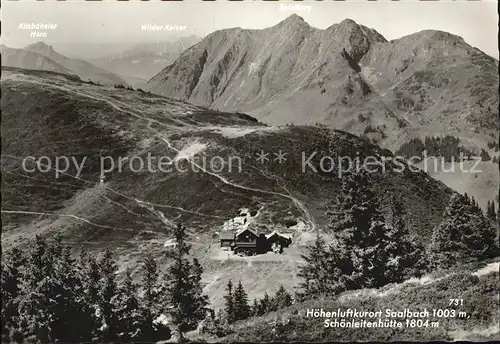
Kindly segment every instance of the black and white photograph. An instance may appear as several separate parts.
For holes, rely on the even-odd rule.
[[[499,70],[499,18],[497,1],[346,0],[342,1],[162,1],[4,0],[1,7],[1,343],[266,343],[500,341]]]

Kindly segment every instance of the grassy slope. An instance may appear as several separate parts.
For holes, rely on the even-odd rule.
[[[490,273],[478,276],[470,273],[478,268],[478,264],[458,268],[453,271],[445,271],[417,280],[411,280],[401,284],[386,286],[378,290],[364,290],[344,293],[335,298],[318,299],[296,304],[288,308],[259,317],[236,323],[234,327],[234,333],[226,338],[227,341],[249,341],[260,342],[279,341],[283,342],[296,341],[332,342],[343,341],[388,341],[435,340],[493,340],[499,338],[498,322],[500,318],[497,310],[499,305],[498,282],[498,262],[485,269]],[[389,309],[401,311],[407,308],[414,310],[421,310],[425,308],[431,312],[430,321],[439,321],[439,327],[435,328],[369,329],[339,329],[323,327],[323,318],[305,318],[306,309],[321,308],[326,311],[330,310],[354,308],[361,310],[375,311]],[[431,309],[453,309],[466,312],[471,317],[467,319],[451,318],[433,319]],[[450,297],[464,300],[464,306],[448,307]]]
[[[467,172],[463,172],[457,164],[455,171],[451,172],[443,172],[443,170],[433,171],[432,169],[428,170],[429,175],[438,180],[441,181],[454,190],[462,194],[466,193],[470,196],[474,197],[482,208],[486,209],[487,201],[496,200],[496,208],[498,208],[498,186],[500,182],[499,165],[492,162],[493,161],[481,162],[475,167],[475,162],[463,161],[463,171],[478,171],[477,173]],[[444,166],[446,171],[451,169],[449,162]]]
[[[307,214],[292,202],[294,198],[305,207],[318,228],[323,228],[327,221],[325,214],[333,205],[341,181],[333,174],[301,171],[302,153],[319,152],[313,163],[318,166],[320,158],[326,155],[336,159],[342,156],[384,156],[387,152],[355,136],[318,127],[283,127],[270,130],[249,117],[210,111],[184,103],[134,91],[95,86],[52,73],[14,70],[8,70],[7,79],[3,81],[2,107],[4,111],[2,124],[3,140],[3,209],[34,211],[49,211],[64,215],[75,215],[97,223],[101,228],[66,217],[61,224],[61,218],[5,214],[4,226],[21,226],[28,232],[36,232],[32,228],[49,228],[54,223],[54,229],[65,227],[69,241],[105,241],[131,238],[140,233],[149,231],[165,233],[174,221],[182,221],[195,232],[212,232],[237,213],[239,208],[263,209],[256,223],[264,232],[283,227],[283,221],[290,218],[306,221]],[[423,173],[379,172],[372,175],[372,183],[377,194],[385,201],[389,192],[401,195],[409,210],[410,224],[425,242],[434,226],[439,220],[452,191]],[[146,155],[176,157],[176,152],[195,142],[207,147],[195,157],[202,158],[239,156],[244,158],[244,170],[218,173],[175,172],[169,173],[133,173],[126,163],[122,172],[107,173],[104,186],[99,186],[99,157],[109,155],[114,158],[140,156],[146,161]],[[20,158],[28,155],[71,156],[88,157],[80,181],[67,175],[55,180],[53,173],[20,174]],[[273,152],[283,150],[287,155],[287,162],[262,165],[255,161],[256,153],[262,150]],[[248,128],[254,131],[246,135],[228,135],[223,131],[229,128]],[[190,162],[184,160],[180,165],[189,168]]]

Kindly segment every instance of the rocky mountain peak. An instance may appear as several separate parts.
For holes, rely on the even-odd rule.
[[[333,25],[327,29],[328,35],[332,40],[338,42],[346,53],[351,57],[353,61],[357,63],[369,49],[372,43],[377,42],[386,42],[385,38],[375,31],[358,24],[353,19],[345,19],[337,24]]]
[[[49,45],[42,41],[41,41],[34,43],[27,46],[26,48],[30,48],[45,49],[52,49],[53,51],[53,47],[50,45]]]
[[[40,54],[48,56],[55,52],[52,46],[45,43],[45,42],[40,41],[33,44],[26,46],[25,49],[40,53]]]
[[[293,14],[288,17],[276,25],[276,27],[280,27],[280,28],[284,27],[288,28],[307,27],[309,27],[309,24],[300,16],[296,14]]]
[[[340,28],[341,27],[351,27],[349,28],[358,27],[360,26],[353,20],[349,18],[347,18],[343,20],[338,24]]]
[[[294,13],[295,14],[292,14],[284,20],[283,19],[282,23],[291,23],[298,22],[305,23],[304,19],[300,16]]]

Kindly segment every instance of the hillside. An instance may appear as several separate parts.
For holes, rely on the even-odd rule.
[[[259,211],[254,222],[265,231],[283,227],[286,219],[292,219],[305,224],[304,229],[323,228],[329,222],[326,213],[333,204],[340,181],[336,173],[316,173],[309,167],[302,172],[302,152],[308,156],[316,152],[311,164],[318,168],[322,156],[384,156],[390,153],[353,135],[320,127],[303,127],[297,126],[267,127],[242,114],[220,113],[166,98],[133,91],[97,86],[57,74],[8,69],[3,72],[2,127],[3,208],[14,212],[4,216],[4,228],[22,226],[51,228],[64,220],[67,232],[74,232],[71,239],[87,240],[120,236],[131,237],[142,231],[165,232],[174,221],[181,221],[197,232],[212,232],[244,208]],[[409,211],[410,223],[425,241],[433,226],[438,223],[451,193],[450,189],[421,172],[398,172],[388,169],[384,174],[380,171],[371,175],[374,188],[383,200],[388,193],[401,194]],[[111,156],[117,165],[120,157],[130,159],[135,155],[146,159],[148,153],[159,158],[164,156],[178,162],[180,168],[169,173],[143,171],[134,173],[125,159],[122,170],[115,169],[105,174],[105,183],[100,185],[100,156]],[[56,179],[55,172],[25,174],[20,171],[22,157],[48,155],[53,163],[56,156],[74,157],[78,163],[87,158],[77,179],[75,164]],[[288,154],[286,162],[262,165],[254,159],[261,150],[272,152],[280,150]],[[216,155],[226,163],[226,169],[209,169],[211,159]],[[16,214],[15,211],[50,212],[55,215]],[[69,218],[63,214],[70,214],[95,223],[97,227],[76,218]],[[236,156],[242,159],[240,171],[238,161],[229,159]]]
[[[497,288],[499,261],[486,264],[474,264],[455,269],[427,275],[419,279],[414,278],[399,284],[391,284],[379,289],[368,289],[346,292],[334,298],[328,297],[311,300],[259,317],[255,317],[236,323],[232,329],[233,333],[227,337],[214,339],[219,342],[269,342],[273,341],[286,342],[398,341],[413,341],[417,338],[422,341],[463,341],[498,341],[500,334],[498,323],[498,292]],[[427,310],[430,317],[419,318],[430,321],[421,327],[385,328],[340,328],[324,328],[325,320],[340,320],[340,318],[306,317],[306,310],[344,311],[350,308],[360,311],[383,311],[383,320],[387,310],[398,312],[408,309],[413,312]],[[433,309],[446,309],[455,311],[455,317],[438,317],[433,314]],[[466,300],[465,305],[449,306],[451,292],[455,298]],[[377,321],[377,318],[365,317],[357,320]],[[405,317],[393,318],[404,323]],[[465,312],[465,317],[460,317],[458,312]]]
[[[385,147],[394,150],[411,137],[452,134],[477,147],[486,148],[486,142],[494,138],[499,127],[498,116],[498,61],[467,44],[462,38],[440,31],[426,30],[388,42],[384,37],[375,31],[348,19],[322,30],[312,27],[296,14],[274,26],[263,30],[227,29],[214,32],[186,51],[172,64],[167,66],[150,80],[147,87],[153,92],[200,105],[227,111],[243,111],[270,124],[309,124],[320,123],[361,135],[369,125],[378,129],[378,134],[371,136]]]
[[[78,59],[69,58],[55,51],[52,47],[42,42],[39,42],[29,45],[22,49],[11,49],[6,47],[2,47],[2,63],[4,66],[39,70],[44,70],[75,75],[86,81],[90,79],[94,82],[98,82],[109,85],[118,84],[128,85],[125,81],[113,74],[88,62]]]
[[[462,38],[442,31],[425,30],[420,32],[385,43],[375,43],[359,63],[362,69],[361,73],[367,81],[380,96],[383,102],[390,105],[391,110],[409,122],[416,135],[456,133],[464,143],[481,148],[486,148],[483,140],[488,137],[495,138],[499,128],[498,113],[498,61],[466,43]]]
[[[23,49],[13,49],[3,45],[1,47],[2,61],[2,65],[7,66],[28,69],[39,70],[43,70],[67,74],[73,74],[71,71],[60,64],[43,55],[36,52]]]
[[[219,290],[229,278],[241,278],[246,285],[253,285],[250,292],[253,297],[272,291],[295,276],[303,246],[313,239],[317,229],[329,237],[330,214],[341,182],[336,173],[321,172],[321,157],[329,156],[333,159],[343,156],[390,156],[389,152],[353,135],[321,127],[289,126],[267,126],[246,115],[218,112],[152,94],[91,84],[63,74],[4,68],[2,76],[2,243],[5,248],[24,244],[38,234],[49,236],[60,230],[66,243],[98,249],[110,244],[118,254],[120,267],[135,267],[146,251],[165,261],[163,242],[171,238],[171,230],[179,220],[188,227],[195,253],[204,264],[207,293],[216,307],[220,307],[222,296]],[[369,176],[376,193],[385,205],[390,194],[399,195],[408,209],[408,223],[413,234],[425,244],[430,240],[432,228],[441,221],[443,211],[453,191],[422,172],[412,172],[406,168],[403,174],[388,168]],[[265,256],[256,261],[227,260],[213,235],[228,226],[244,207],[252,212],[250,227],[269,234],[274,229],[292,231],[294,245],[287,254],[279,257]],[[40,164],[43,172],[25,172],[22,167],[22,160],[29,155],[36,159],[47,156]],[[318,152],[311,161],[318,174],[309,167],[302,172],[302,151],[306,156]],[[260,150],[268,152],[270,160],[262,165],[255,159]],[[152,156],[151,171],[137,169],[139,157],[147,167],[148,154]],[[287,161],[280,164],[271,160],[280,149],[286,154]],[[273,282],[258,284],[264,265]],[[54,165],[56,157],[69,158],[68,166],[61,158],[58,173]],[[169,162],[162,171],[156,163],[161,159]],[[101,183],[101,157],[105,157],[104,176]],[[222,170],[210,162],[226,162]],[[27,169],[37,168],[33,162],[26,162]],[[115,169],[109,169],[111,158],[115,163]],[[241,169],[235,157],[242,157]]]
[[[463,163],[465,171],[477,170],[476,173],[463,172],[457,167],[453,173],[444,172],[441,170],[435,171],[431,167],[427,173],[433,178],[442,182],[454,190],[462,194],[466,193],[476,199],[482,209],[486,209],[487,202],[495,200],[495,206],[498,210],[498,201],[499,169],[498,164],[492,163],[491,161],[481,162],[475,167],[476,163],[471,161],[467,161]],[[449,170],[453,167],[447,162],[444,167]],[[418,164],[419,168],[423,168],[422,164]]]

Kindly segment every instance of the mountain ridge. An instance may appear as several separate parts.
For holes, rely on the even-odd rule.
[[[21,68],[52,71],[67,74],[72,74],[73,72],[60,64],[43,55],[33,51],[29,51],[22,49],[16,49],[1,45],[2,58],[2,62],[4,66],[8,66],[12,67]]]
[[[114,74],[83,60],[70,58],[57,52],[52,46],[40,41],[29,45],[21,49],[13,49],[6,47],[2,47],[2,56],[5,49],[7,55],[5,60],[3,60],[3,65],[13,67],[31,69],[48,70],[68,74],[78,75],[83,80],[90,80],[94,82],[98,82],[109,85],[120,84],[128,87],[128,83]]]
[[[100,67],[110,71],[120,76],[125,79],[135,87],[141,87],[153,76],[157,73],[165,66],[175,61],[182,51],[187,49],[194,44],[200,41],[201,38],[192,35],[184,37],[172,42],[172,41],[152,43],[146,43],[138,44],[121,52],[97,58],[90,59],[89,61]]]
[[[146,87],[149,91],[203,106],[233,111],[243,111],[271,124],[313,124],[317,122],[362,135],[367,125],[385,127],[384,134],[372,138],[389,149],[395,150],[409,137],[417,137],[423,134],[455,134],[466,140],[474,137],[479,148],[494,136],[499,124],[497,116],[498,96],[494,89],[498,83],[497,66],[494,59],[470,46],[460,37],[437,30],[424,30],[389,42],[376,31],[348,19],[322,30],[312,27],[296,14],[273,26],[260,30],[249,30],[237,28],[216,31],[183,53],[174,63],[167,66],[150,80]],[[446,73],[448,55],[454,60],[455,74]],[[459,112],[459,119],[446,123],[451,112]],[[466,94],[469,99],[463,107],[456,105]],[[445,91],[446,81],[455,87]],[[355,120],[359,115],[365,119],[361,123]],[[478,99],[484,103],[484,110],[477,103]],[[416,57],[410,57],[413,50]]]

